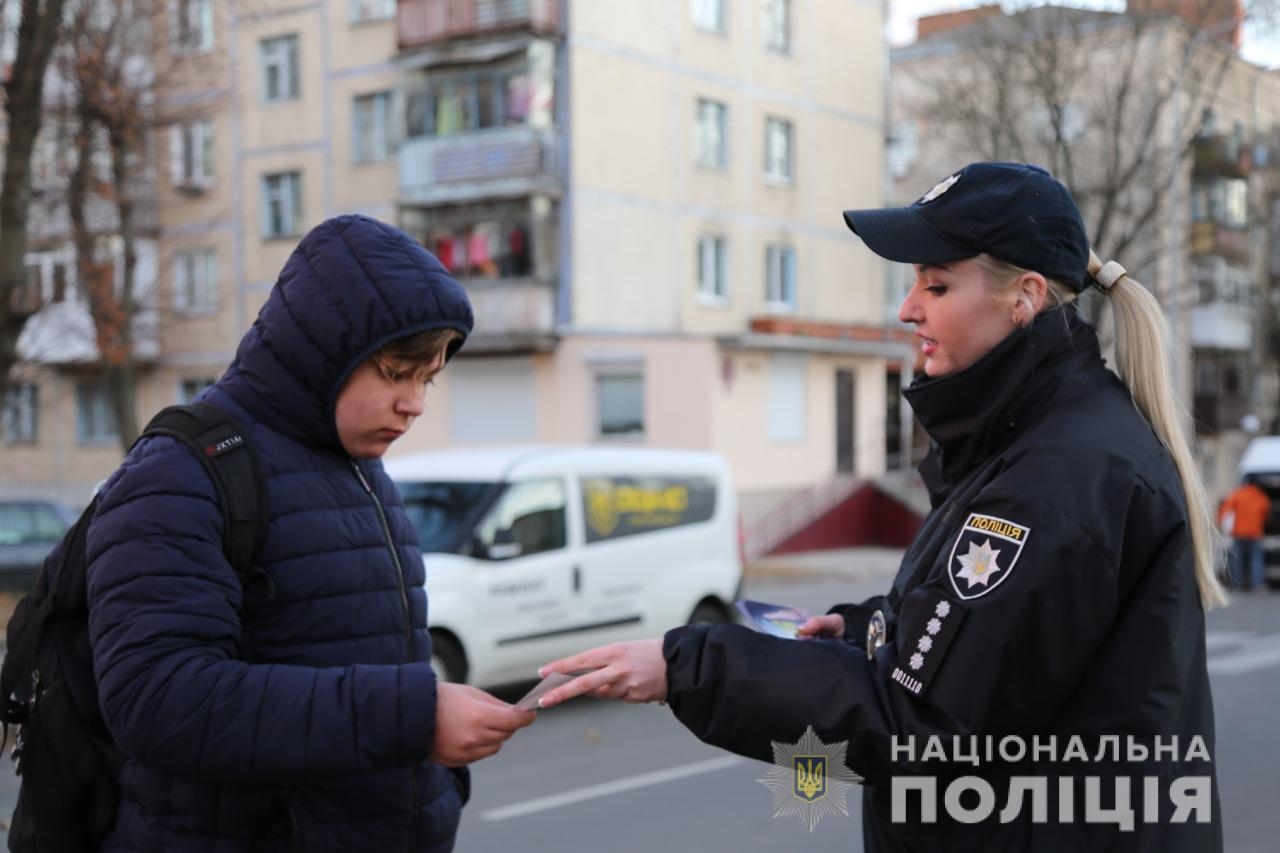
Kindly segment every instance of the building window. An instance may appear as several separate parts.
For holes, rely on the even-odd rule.
[[[216,314],[218,303],[216,252],[210,249],[176,253],[173,265],[173,309],[176,313],[189,316]]]
[[[171,181],[174,186],[188,188],[204,188],[214,184],[214,127],[211,119],[170,126],[170,157]]]
[[[102,383],[79,383],[76,389],[77,439],[80,444],[100,444],[118,441],[118,428],[115,413],[111,405],[107,387]]]
[[[791,37],[790,0],[765,0],[764,5],[763,25],[764,45],[765,49],[775,53],[786,54],[790,52]]]
[[[357,22],[389,19],[394,17],[396,12],[396,0],[350,0],[350,17],[353,22]]]
[[[807,413],[808,361],[803,354],[779,352],[773,355],[770,371],[768,426],[769,439],[774,442],[787,443],[804,441],[807,433]]]
[[[355,97],[353,107],[353,160],[358,163],[382,162],[390,159],[394,151],[392,136],[392,96],[389,91]]]
[[[918,127],[914,121],[905,120],[894,123],[885,147],[886,163],[892,177],[896,179],[904,178],[917,160],[919,152]]]
[[[191,403],[206,389],[210,387],[214,384],[215,380],[211,378],[202,378],[198,379],[190,379],[182,380],[179,390],[179,404],[186,405]]]
[[[694,25],[702,30],[722,34],[727,33],[726,10],[726,0],[691,0],[691,14]]]
[[[38,387],[33,384],[18,384],[8,388],[3,413],[3,440],[8,443],[35,443],[38,438]]]
[[[707,99],[699,99],[697,103],[697,156],[698,164],[706,168],[725,169],[728,164],[727,106],[723,103]]]
[[[771,182],[790,184],[793,180],[793,130],[792,123],[784,119],[770,118],[766,120],[765,157],[765,176]]]
[[[265,239],[299,236],[301,223],[301,175],[298,171],[263,176],[262,193],[262,232]]]
[[[507,67],[453,75],[433,75],[425,84],[409,92],[406,97],[406,135],[411,138],[427,136],[444,136],[506,126],[524,125],[527,121],[533,96],[530,76],[527,69]]]
[[[634,372],[622,371],[599,374],[595,377],[597,414],[597,435],[602,438],[643,438],[645,431],[644,380],[643,373],[637,368]]]
[[[213,0],[176,0],[171,9],[173,13],[171,37],[178,50],[189,52],[207,52],[213,49],[214,41]]]
[[[1028,115],[1031,128],[1037,140],[1046,145],[1072,145],[1083,138],[1088,128],[1088,113],[1082,105],[1075,103],[1064,103],[1051,108],[1045,105],[1038,105],[1029,110]]]
[[[698,267],[697,271],[698,295],[708,301],[723,301],[728,297],[727,278],[727,261],[726,240],[720,236],[703,235],[698,242]]]
[[[778,312],[793,312],[796,307],[796,289],[795,250],[789,246],[771,245],[766,248],[766,276],[765,299],[768,310]]]
[[[260,41],[261,77],[262,100],[269,102],[299,98],[300,92],[298,57],[298,36],[293,34]]]
[[[1246,228],[1248,224],[1248,188],[1246,178],[1218,178],[1193,183],[1191,195],[1191,213],[1193,222],[1209,222],[1231,229],[1237,230]]]

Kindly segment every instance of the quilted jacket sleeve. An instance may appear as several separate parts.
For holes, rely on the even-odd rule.
[[[372,771],[425,762],[434,738],[436,684],[429,663],[321,668],[246,663],[235,658],[241,631],[237,610],[241,602],[241,587],[221,548],[222,523],[212,482],[188,449],[162,437],[140,444],[108,485],[88,535],[90,632],[101,705],[108,727],[123,750],[142,765],[167,775],[210,781],[280,781],[307,775]]]
[[[771,759],[771,741],[795,742],[810,724],[824,741],[849,741],[849,766],[872,782],[881,782],[904,768],[892,750],[892,738],[912,738],[921,745],[934,735],[950,745],[953,737],[975,734],[1027,734],[1045,731],[1085,674],[1116,618],[1124,583],[1115,568],[1120,543],[1103,544],[1063,516],[1055,506],[1007,494],[991,494],[967,510],[1020,522],[1031,533],[1020,552],[997,538],[967,534],[958,527],[951,533],[928,583],[910,592],[903,603],[895,636],[868,661],[864,642],[779,640],[734,625],[680,627],[665,635],[670,704],[679,719],[703,741],[761,760]],[[975,549],[999,546],[984,570],[1007,573],[1005,583],[989,581],[992,593],[962,597],[947,574],[958,561],[949,544],[973,541]],[[1163,565],[1168,554],[1134,554],[1133,566]],[[1175,522],[1146,519],[1134,510],[1126,518],[1129,526],[1147,521],[1176,529]],[[1180,575],[1170,568],[1163,583],[1172,587]],[[1156,504],[1146,503],[1147,512],[1156,515]]]

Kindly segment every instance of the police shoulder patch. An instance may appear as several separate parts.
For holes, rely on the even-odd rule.
[[[990,593],[1012,573],[1030,533],[1030,528],[993,516],[971,513],[956,539],[948,560],[948,575],[954,591],[963,600],[973,599]]]

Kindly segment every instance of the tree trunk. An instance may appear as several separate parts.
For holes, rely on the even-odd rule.
[[[141,307],[135,299],[135,276],[137,264],[137,233],[134,201],[128,185],[128,158],[130,151],[128,129],[117,125],[109,130],[114,191],[123,253],[123,279],[120,292],[116,296],[122,308],[123,322],[118,331],[120,363],[109,367],[113,371],[112,384],[112,401],[116,408],[117,421],[122,448],[126,453],[138,436],[139,429],[136,405],[136,383],[137,373],[134,355],[133,321]]]
[[[31,156],[41,125],[43,84],[47,66],[59,36],[64,0],[22,0],[22,12],[17,41],[17,53],[5,85],[8,124],[3,177],[0,181],[0,400],[4,399],[10,371],[17,360],[17,339],[30,313],[16,304],[15,295],[24,286],[26,274],[25,261],[31,182]]]

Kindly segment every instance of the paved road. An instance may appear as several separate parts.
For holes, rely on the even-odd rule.
[[[621,853],[713,849],[744,851],[861,851],[858,796],[849,796],[850,816],[824,817],[810,834],[795,817],[773,818],[773,794],[758,782],[769,766],[735,758],[696,742],[663,708],[580,700],[549,712],[507,746],[499,756],[474,767],[475,797],[465,812],[459,852],[505,850],[540,851],[593,850]],[[1273,853],[1279,836],[1280,740],[1276,735],[1280,702],[1280,595],[1256,595],[1239,598],[1231,608],[1210,614],[1211,673],[1217,710],[1218,760],[1228,850],[1234,853]],[[747,593],[756,598],[818,608],[837,600],[852,600],[883,590],[884,580],[849,580],[813,573],[799,582],[752,581]],[[10,812],[17,788],[6,764],[0,772],[0,812]]]

